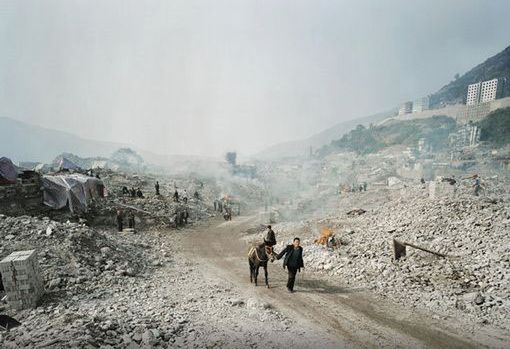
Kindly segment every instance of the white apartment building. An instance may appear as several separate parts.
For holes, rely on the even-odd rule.
[[[498,83],[498,79],[494,79],[486,81],[485,81],[481,83],[480,100],[481,103],[483,103],[491,101],[496,99]]]
[[[470,106],[471,105],[476,105],[479,103],[480,99],[480,93],[481,83],[479,82],[477,83],[468,85],[468,89],[467,94],[466,105]]]

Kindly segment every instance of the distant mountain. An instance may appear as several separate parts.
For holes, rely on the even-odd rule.
[[[114,162],[121,163],[125,160],[131,163],[133,159],[118,159],[120,155],[125,156],[125,150],[119,154],[119,149],[129,148],[139,154],[149,169],[155,169],[155,166],[169,168],[174,171],[191,166],[202,171],[204,167],[217,162],[219,159],[198,156],[176,155],[164,155],[151,152],[126,144],[85,139],[70,133],[55,130],[29,124],[5,117],[0,117],[0,156],[8,157],[14,162],[23,162],[50,163],[54,160],[56,156],[69,158],[69,160],[78,162],[80,166],[87,166],[96,161],[106,161],[112,157]]]
[[[299,140],[280,143],[269,147],[255,155],[254,157],[260,159],[274,159],[278,158],[299,156],[308,154],[311,146],[313,151],[314,151],[328,144],[334,140],[338,139],[345,134],[353,129],[360,124],[367,126],[371,123],[376,123],[394,115],[397,111],[396,109],[381,113],[380,113],[357,119],[341,122],[327,129],[308,138]]]
[[[498,85],[499,94],[498,98],[510,96],[510,45],[501,52],[481,63],[457,79],[447,84],[431,96],[430,102],[432,107],[439,107],[448,104],[465,103],[468,85],[474,83],[499,78]]]
[[[5,117],[0,117],[0,151],[1,155],[11,158],[14,162],[21,161],[31,161],[48,163],[52,161],[56,155],[66,152],[72,153],[82,157],[94,157],[98,156],[107,157],[111,155],[115,150],[127,146],[123,144],[99,141],[85,139],[69,133],[41,127],[29,124]]]

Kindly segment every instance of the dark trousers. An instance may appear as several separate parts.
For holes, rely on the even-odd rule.
[[[287,288],[292,291],[293,291],[296,275],[298,268],[287,266],[288,273],[288,277]]]

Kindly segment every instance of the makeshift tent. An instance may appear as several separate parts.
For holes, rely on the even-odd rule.
[[[0,185],[13,184],[17,183],[16,182],[17,176],[18,174],[15,166],[10,159],[9,159],[5,157],[1,157],[0,160]]]
[[[81,168],[77,165],[71,161],[66,158],[63,157],[60,161],[58,166],[59,170],[80,170]]]
[[[79,212],[83,212],[87,210],[88,205],[93,198],[98,198],[103,196],[103,182],[99,179],[79,174],[65,175],[43,176],[42,180],[44,200],[44,204],[55,209],[60,209],[68,206],[70,211],[74,213]]]

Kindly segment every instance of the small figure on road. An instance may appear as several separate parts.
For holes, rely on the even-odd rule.
[[[176,189],[173,196],[174,202],[179,202],[179,194],[177,190],[178,189]]]
[[[294,292],[294,286],[295,282],[296,274],[302,267],[304,270],[304,264],[302,254],[303,249],[300,245],[300,238],[296,237],[291,245],[287,245],[285,249],[280,252],[276,257],[278,260],[285,256],[283,264],[283,269],[287,268],[288,272],[288,276],[287,289],[290,293]]]
[[[140,188],[138,188],[136,192],[136,196],[139,198],[143,198],[144,197],[142,192]]]
[[[160,196],[158,195],[160,195],[160,186],[158,181],[156,181],[155,187],[156,195]]]

